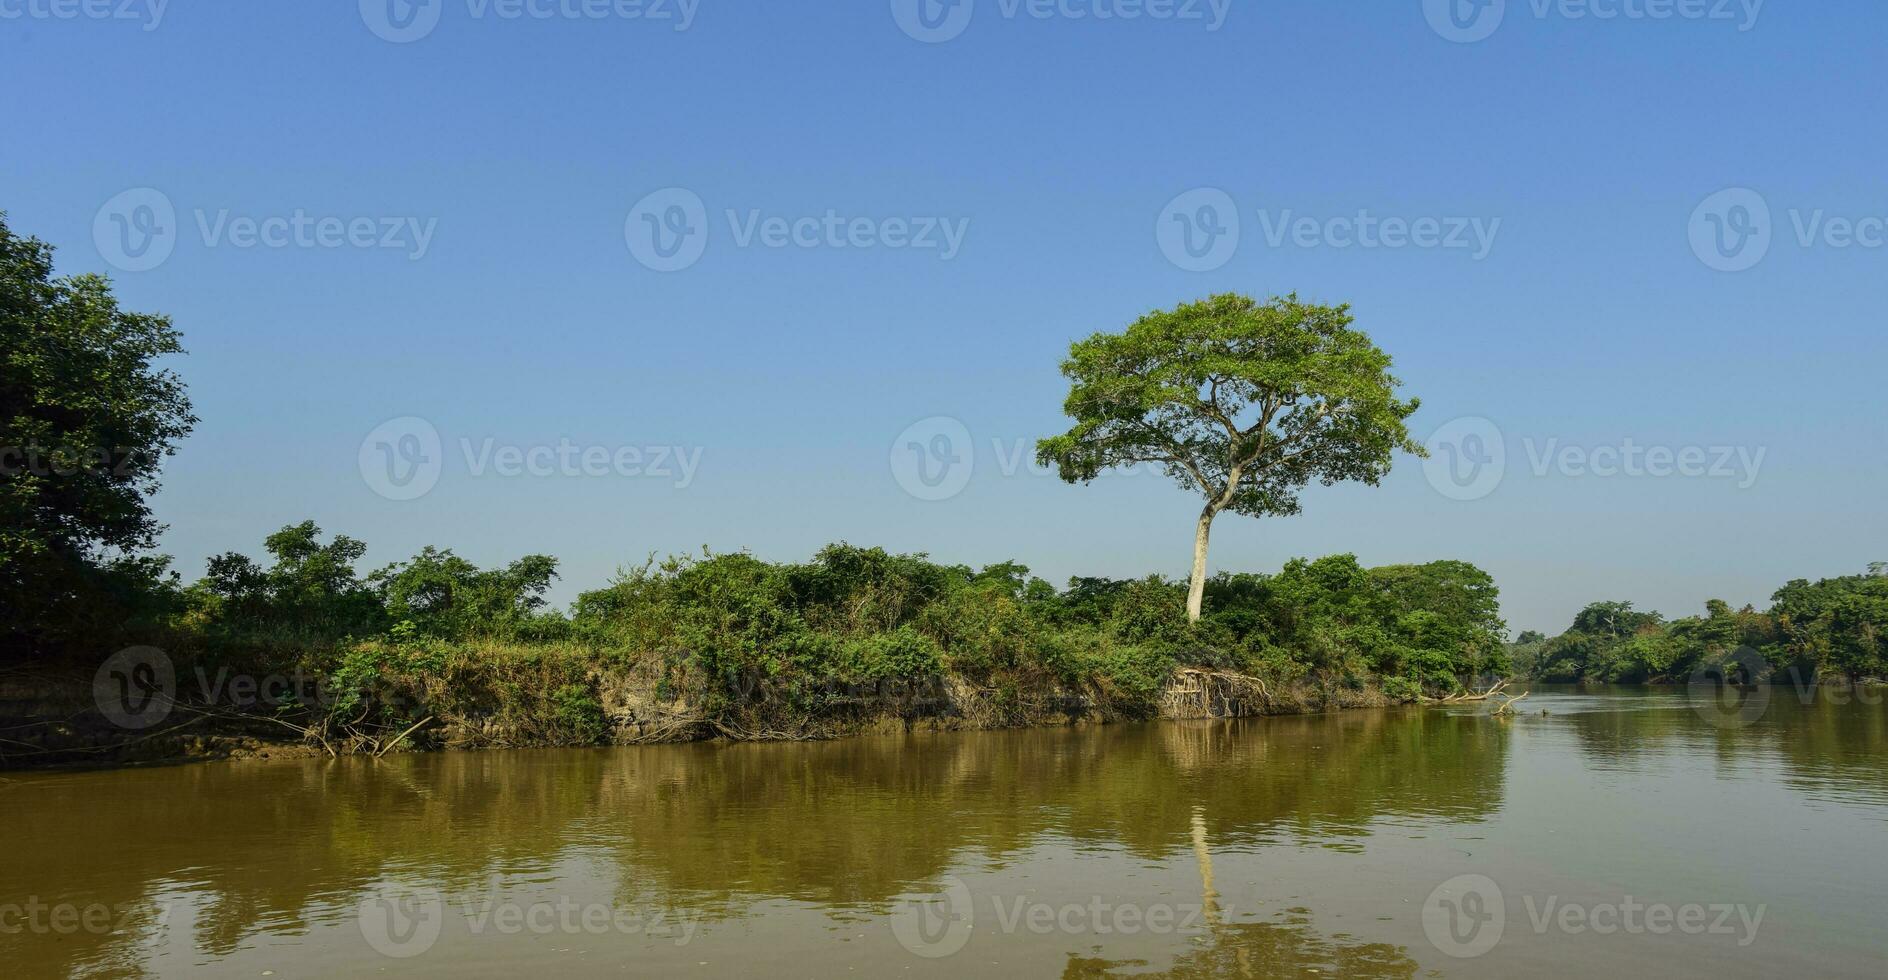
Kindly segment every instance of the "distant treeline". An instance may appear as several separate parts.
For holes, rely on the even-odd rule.
[[[1888,677],[1888,563],[1874,563],[1865,574],[1816,581],[1794,580],[1775,592],[1765,612],[1748,605],[1736,611],[1719,599],[1707,602],[1705,615],[1666,620],[1659,613],[1636,611],[1631,602],[1596,602],[1583,609],[1566,632],[1552,639],[1531,631],[1522,633],[1510,648],[1517,671],[1543,681],[1664,682],[1706,675],[1753,682],[1780,679]]]

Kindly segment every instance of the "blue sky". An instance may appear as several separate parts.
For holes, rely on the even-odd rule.
[[[432,0],[431,5],[166,3],[88,8],[62,0],[0,0],[0,203],[14,229],[54,243],[61,272],[108,271],[128,307],[171,314],[191,353],[178,361],[203,421],[170,465],[156,508],[183,571],[304,517],[368,541],[375,565],[438,543],[485,564],[539,551],[563,559],[562,600],[650,554],[710,547],[790,560],[840,538],[976,564],[1016,557],[1047,577],[1185,572],[1197,503],[1163,478],[1133,474],[1078,488],[1014,464],[1017,447],[1061,430],[1059,361],[1071,340],[1218,290],[1348,302],[1422,405],[1415,434],[1478,435],[1506,450],[1498,484],[1404,458],[1381,487],[1313,488],[1299,518],[1220,520],[1213,568],[1271,571],[1293,556],[1354,552],[1371,564],[1459,557],[1496,574],[1513,627],[1559,630],[1586,601],[1623,597],[1676,616],[1715,598],[1762,604],[1785,579],[1853,573],[1888,556],[1884,242],[1888,9],[1876,2],[1507,4],[1459,10],[1461,29],[1420,2],[973,3],[916,20],[903,0],[828,4]],[[1197,218],[1198,188],[1229,204],[1239,242],[1205,267],[1171,246],[1177,218]],[[424,496],[392,500],[371,473],[417,444],[438,468]],[[1703,463],[1629,474],[1586,464],[1630,445]],[[649,219],[700,247],[684,269],[650,258]],[[438,434],[438,452],[383,427],[411,416]],[[504,475],[507,446],[546,475]],[[1739,255],[1694,245],[1724,233]],[[582,451],[611,462],[584,476]]]

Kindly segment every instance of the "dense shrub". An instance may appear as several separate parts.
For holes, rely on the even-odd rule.
[[[890,699],[911,706],[935,696],[945,682],[970,686],[996,718],[1017,717],[1076,694],[1126,715],[1151,714],[1178,666],[1240,672],[1275,684],[1315,675],[1323,685],[1356,688],[1378,681],[1398,699],[1457,687],[1469,675],[1505,666],[1493,584],[1480,570],[1456,561],[1366,570],[1350,555],[1290,563],[1277,575],[1221,574],[1208,585],[1206,618],[1188,623],[1184,583],[1155,576],[1125,580],[1076,578],[1060,591],[1012,561],[976,568],[839,543],[800,563],[772,563],[743,553],[678,556],[624,570],[604,587],[580,594],[567,614],[546,608],[557,562],[534,555],[489,570],[437,548],[364,575],[356,571],[366,546],[342,534],[328,538],[311,522],[286,527],[266,540],[267,564],[236,553],[216,556],[202,581],[173,591],[168,624],[176,645],[223,662],[291,667],[321,675],[333,694],[318,712],[329,730],[396,733],[434,713],[485,718],[498,729],[552,745],[599,740],[610,726],[599,682],[617,667],[650,672],[659,698],[687,704],[734,731],[793,731],[791,723]]]

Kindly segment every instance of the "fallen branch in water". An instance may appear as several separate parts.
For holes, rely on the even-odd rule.
[[[374,754],[374,758],[379,759],[414,731],[433,720],[433,716],[430,715],[411,726],[380,748]]]
[[[1494,696],[1501,694],[1510,682],[1504,679],[1485,691],[1479,693],[1466,691],[1436,699],[1434,703],[1442,703],[1446,704],[1484,701]]]

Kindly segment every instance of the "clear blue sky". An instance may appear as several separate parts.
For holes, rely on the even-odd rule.
[[[1888,216],[1887,6],[1869,0],[1727,5],[1727,19],[1609,17],[1512,0],[1487,38],[1460,44],[1432,27],[1423,3],[1236,2],[1218,16],[1096,19],[1087,0],[1041,18],[1002,0],[937,13],[948,41],[914,41],[887,3],[699,3],[683,31],[676,0],[648,18],[568,16],[502,18],[497,0],[437,0],[412,12],[350,3],[133,3],[135,20],[60,18],[49,0],[0,0],[0,202],[14,228],[56,244],[61,272],[110,271],[127,306],[172,315],[191,353],[178,361],[203,422],[169,466],[157,509],[183,571],[304,517],[368,541],[375,565],[439,543],[484,564],[538,551],[563,559],[562,600],[646,555],[710,546],[790,560],[839,538],[977,564],[1016,557],[1047,577],[1185,572],[1197,503],[1164,480],[1140,475],[1079,487],[1004,466],[1014,445],[1061,429],[1059,361],[1071,339],[1224,289],[1348,302],[1424,406],[1412,423],[1421,438],[1460,416],[1492,419],[1508,455],[1503,481],[1477,500],[1450,499],[1408,458],[1380,488],[1313,488],[1296,519],[1221,519],[1213,568],[1270,571],[1292,556],[1353,552],[1371,564],[1459,557],[1495,573],[1513,627],[1559,630],[1585,601],[1623,597],[1676,616],[1715,598],[1762,604],[1785,579],[1852,573],[1888,556],[1888,414],[1883,413],[1888,252],[1866,219]],[[686,447],[701,452],[693,482],[645,476],[475,476],[462,451],[492,446]],[[1752,484],[1736,476],[1600,476],[1531,462],[1553,446],[1737,447],[1766,454]],[[1489,249],[1334,247],[1344,230],[1268,240],[1266,223],[1292,217],[1500,220]],[[958,249],[764,246],[749,217],[823,218],[829,211],[896,239],[895,218],[967,221]],[[438,485],[414,501],[383,498],[361,474],[362,439],[401,415],[424,417],[443,438]],[[243,245],[227,219],[288,217],[419,218],[427,249]],[[1694,208],[1726,187],[1756,190],[1775,224],[1768,254],[1745,272],[1713,269],[1693,250]],[[894,443],[909,424],[939,415],[962,422],[975,469],[954,496],[920,500],[893,476]],[[1195,187],[1222,190],[1242,229],[1237,250],[1206,272],[1169,261],[1155,232],[1170,201]],[[698,262],[655,272],[627,246],[638,201],[675,186],[701,198],[708,233]],[[108,201],[148,186],[176,209],[167,258],[147,271],[114,269]],[[1855,223],[1864,243],[1796,234],[1817,213]]]

